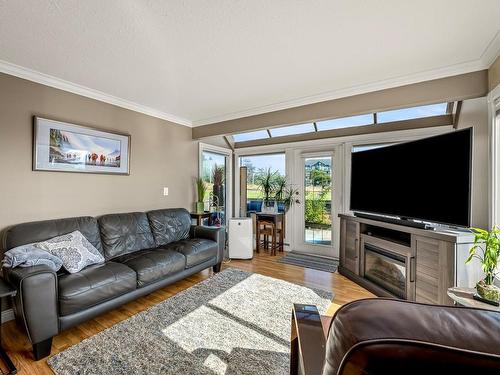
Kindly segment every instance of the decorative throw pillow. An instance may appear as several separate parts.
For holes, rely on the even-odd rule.
[[[63,235],[41,242],[35,244],[36,247],[40,248],[61,259],[64,268],[70,273],[75,273],[80,271],[87,266],[104,262],[104,258],[94,246],[78,231],[76,231]]]

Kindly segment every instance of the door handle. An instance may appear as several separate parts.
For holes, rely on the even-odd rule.
[[[410,260],[410,282],[415,282],[415,272],[416,274],[415,265],[415,257],[411,257]]]

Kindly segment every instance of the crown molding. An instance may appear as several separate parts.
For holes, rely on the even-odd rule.
[[[65,91],[110,104],[157,118],[188,127],[192,127],[192,121],[151,108],[131,101],[124,99],[93,89],[77,84],[46,74],[5,61],[0,60],[0,72]]]
[[[500,55],[500,29],[488,45],[485,50],[481,56],[480,60],[482,61],[486,68],[489,68],[495,61]]]
[[[479,59],[446,67],[388,79],[361,85],[353,86],[267,105],[199,120],[191,120],[183,118],[93,89],[5,61],[0,60],[0,72],[93,99],[171,122],[189,127],[195,127],[282,110],[365,93],[431,80],[467,73],[489,68],[500,54],[500,29],[487,46]]]

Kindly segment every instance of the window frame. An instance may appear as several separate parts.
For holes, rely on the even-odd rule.
[[[500,85],[499,85],[489,93],[487,97],[488,105],[488,117],[490,142],[489,159],[489,177],[490,181],[489,188],[490,197],[489,212],[489,227],[500,226],[500,173],[498,170],[500,166]]]
[[[198,152],[198,177],[203,177],[203,152],[207,152],[219,154],[227,157],[226,184],[226,206],[226,222],[223,226],[227,226],[229,218],[232,218],[234,202],[233,189],[233,151],[230,149],[208,144],[199,141]]]
[[[312,121],[308,121],[280,126],[254,130],[250,132],[262,131],[263,132],[267,131],[267,137],[251,140],[241,141],[237,142],[233,136],[246,133],[239,133],[228,136],[235,142],[235,148],[256,147],[267,145],[273,145],[290,142],[297,142],[302,135],[308,140],[316,140],[328,138],[363,135],[371,133],[361,131],[361,133],[353,132],[346,132],[345,129],[363,129],[369,127],[386,127],[384,131],[379,129],[373,133],[382,132],[406,131],[424,127],[446,126],[452,124],[459,110],[461,101],[454,101],[450,102],[444,102],[400,108],[361,114]],[[378,115],[381,113],[401,110],[414,109],[436,105],[443,105],[446,104],[444,113],[436,115],[424,116],[386,122],[382,122],[378,121]],[[347,119],[359,116],[372,116],[373,120],[371,123],[362,125],[350,125],[342,127],[329,129],[319,129],[318,124],[333,120],[340,120]],[[272,136],[272,129],[277,129],[303,125],[307,125],[311,123],[314,127],[314,131],[286,135]],[[390,126],[399,128],[387,130]],[[444,122],[440,126],[438,122]],[[406,129],[404,125],[409,125]],[[337,132],[337,134],[332,134],[332,132]]]

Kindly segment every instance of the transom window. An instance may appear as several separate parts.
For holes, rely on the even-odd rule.
[[[272,137],[277,137],[284,136],[301,134],[313,132],[315,131],[314,124],[312,123],[306,123],[308,124],[303,124],[283,127],[277,128],[271,128],[270,131]]]
[[[232,135],[235,142],[241,142],[255,140],[264,139],[269,138],[269,133],[265,130],[258,130],[258,131],[236,134]]]
[[[365,114],[363,115],[353,116],[317,122],[317,130],[320,131],[336,129],[351,127],[357,126],[370,125],[374,124],[374,114]]]
[[[428,117],[442,115],[446,114],[447,106],[448,103],[440,103],[438,104],[415,107],[381,112],[377,113],[377,123],[382,123],[407,120],[411,119]]]
[[[358,115],[295,125],[285,126],[235,134],[232,135],[234,142],[242,142],[290,136],[352,127],[363,126],[375,126],[387,123],[449,114],[452,103],[442,103],[399,109]]]

